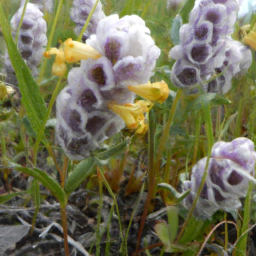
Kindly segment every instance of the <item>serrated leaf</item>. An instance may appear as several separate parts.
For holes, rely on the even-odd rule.
[[[97,154],[96,157],[100,160],[105,160],[109,158],[118,153],[125,148],[126,148],[128,141],[129,140],[125,140],[125,141],[117,145],[111,147],[107,150],[103,152]]]
[[[180,15],[177,15],[173,20],[172,26],[171,29],[171,39],[173,44],[175,45],[179,45],[180,41],[179,33],[180,29],[180,28],[182,25],[182,19]]]
[[[195,2],[195,0],[187,0],[182,9],[180,12],[180,15],[182,19],[183,23],[183,24],[188,23],[189,17],[189,15],[194,6]]]
[[[93,157],[90,157],[82,161],[76,166],[74,170],[71,174],[66,181],[65,190],[66,194],[68,195],[72,193],[89,175],[91,175],[94,169],[94,161]]]
[[[10,30],[8,26],[8,22],[2,5],[0,5],[0,20],[2,31],[7,47],[8,51],[19,85],[20,91],[22,95],[22,101],[25,107],[27,114],[29,120],[34,131],[37,132],[41,126],[41,122],[46,114],[47,110],[43,97],[41,96],[39,88],[37,84],[34,80],[32,76],[28,67],[22,57],[13,40]]]
[[[9,161],[9,164],[11,164],[11,167],[9,168],[13,168],[16,170],[26,174],[35,178],[36,179],[44,185],[47,189],[51,191],[52,195],[56,197],[60,203],[60,204],[64,208],[67,202],[67,197],[64,191],[56,180],[55,180],[46,173],[45,172],[35,168],[31,169],[26,167],[23,167],[13,162]]]

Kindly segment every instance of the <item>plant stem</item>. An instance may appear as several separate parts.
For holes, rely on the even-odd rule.
[[[243,98],[242,98],[239,103],[238,113],[237,116],[236,120],[235,135],[234,133],[235,137],[236,138],[241,136],[241,132],[242,118],[243,111],[242,111],[244,106],[244,102]]]
[[[224,212],[225,226],[225,242],[224,249],[227,253],[228,247],[228,229],[227,216],[226,212]]]
[[[178,90],[175,98],[166,124],[164,129],[163,134],[160,140],[156,160],[156,162],[154,162],[154,134],[152,130],[153,126],[149,125],[149,164],[148,168],[149,172],[148,177],[148,192],[147,199],[145,204],[138,234],[135,255],[138,253],[141,237],[149,207],[151,200],[152,199],[155,187],[155,180],[156,172],[160,170],[161,160],[163,150],[168,137],[171,125],[173,121],[177,105],[182,94],[182,90]],[[149,124],[152,122],[149,115]]]
[[[119,223],[120,235],[122,242],[121,246],[121,250],[123,254],[121,255],[126,255],[127,253],[127,251],[125,247],[126,246],[124,242],[123,232],[122,227],[121,219],[117,202],[115,195],[112,190],[110,186],[105,178],[104,174],[100,166],[97,167],[97,168],[100,174],[104,184],[106,187],[109,193],[113,199],[116,207],[117,214]]]
[[[64,188],[65,184],[66,176],[68,165],[68,163],[69,159],[65,156],[62,170],[61,183],[62,188]]]
[[[102,179],[99,174],[99,191],[100,195],[99,202],[98,210],[97,223],[96,238],[97,236],[96,249],[96,256],[99,256],[100,254],[100,244],[101,238],[100,231],[101,215],[102,208],[103,202],[103,188]]]
[[[61,1],[59,2],[57,12],[56,12],[53,24],[51,28],[51,30],[50,34],[48,38],[47,46],[46,47],[46,51],[48,51],[50,49],[54,33],[57,23],[60,13],[63,2],[63,0],[59,0]],[[39,76],[38,83],[40,84],[42,80],[44,72],[46,67],[47,60],[45,57],[41,67],[40,72],[38,78]]]
[[[194,149],[193,162],[193,166],[196,162],[197,156],[199,143],[199,139],[201,127],[201,115],[199,115],[197,119],[196,117],[196,129],[195,140]]]
[[[62,222],[62,224],[63,230],[64,240],[65,256],[69,256],[69,250],[68,239],[68,235],[67,222],[66,209],[64,208],[59,209],[61,210]]]
[[[18,42],[18,40],[19,32],[22,25],[26,9],[28,2],[28,0],[26,0],[24,5],[23,8],[23,9],[20,21],[16,32],[15,41],[16,46]]]
[[[206,132],[208,144],[208,153],[207,160],[204,173],[200,185],[199,189],[198,189],[196,197],[193,202],[192,206],[190,210],[187,218],[183,225],[177,238],[176,241],[177,242],[179,241],[183,234],[190,219],[191,218],[195,208],[201,192],[203,188],[208,172],[208,167],[210,159],[212,146],[213,146],[214,140],[213,133],[211,115],[210,106],[209,102],[203,102],[202,100],[202,105],[204,113],[205,122],[206,126]]]
[[[54,103],[58,93],[62,78],[63,77],[60,77],[57,84],[55,89],[53,93],[48,107],[47,112],[41,125],[41,128],[38,134],[37,135],[36,141],[34,145],[33,152],[34,150],[34,160],[33,162],[36,167],[36,162],[37,154],[39,146],[40,143],[44,135],[45,126],[50,114]]]
[[[82,30],[79,35],[77,39],[77,41],[82,41],[82,38],[85,31],[88,25],[95,10],[99,1],[100,0],[97,0],[94,5],[89,15],[83,28],[82,29]]]
[[[245,200],[244,207],[244,209],[243,223],[240,233],[241,234],[245,233],[248,228],[250,220],[251,199],[252,193],[253,183],[250,180],[248,190]],[[234,252],[234,256],[240,256],[241,254],[246,255],[248,254],[246,252],[247,236],[245,235],[237,242],[236,247],[236,251]]]

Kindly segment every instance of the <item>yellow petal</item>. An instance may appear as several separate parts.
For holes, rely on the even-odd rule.
[[[137,129],[138,126],[141,120],[144,120],[144,113],[148,112],[149,110],[152,105],[152,103],[142,100],[141,100],[133,104],[118,105],[111,102],[108,106],[108,108],[121,117],[125,122],[128,129]]]
[[[256,31],[250,31],[250,33],[244,37],[244,42],[248,45],[255,50],[256,50]]]
[[[169,89],[167,84],[163,81],[159,82],[157,82],[152,84],[149,82],[146,84],[139,85],[135,86],[128,86],[128,89],[131,91],[144,98],[151,101],[155,101],[161,103],[162,103],[168,98],[169,94]]]
[[[101,57],[101,54],[96,50],[92,47],[88,45],[81,43],[77,41],[74,41],[70,38],[66,40],[63,45],[64,47],[64,53],[66,62],[71,63],[90,58],[95,59],[97,59]]]
[[[128,129],[136,129],[138,125],[136,120],[132,114],[131,111],[131,107],[129,106],[123,105],[109,104],[108,107],[111,110],[122,118],[125,122]]]

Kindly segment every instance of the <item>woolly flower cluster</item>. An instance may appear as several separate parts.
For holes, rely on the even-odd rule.
[[[252,61],[251,50],[239,42],[231,39],[230,35],[233,31],[233,29],[236,19],[236,15],[239,8],[238,3],[234,0],[198,0],[190,14],[189,23],[181,26],[180,33],[180,44],[171,49],[170,54],[172,58],[177,60],[172,69],[171,76],[171,80],[177,87],[186,88],[192,88],[196,85],[201,85],[205,92],[217,92],[226,93],[231,87],[232,77],[245,74],[250,66]],[[224,73],[212,81],[204,83],[205,81],[210,79],[213,75],[217,75],[223,72]],[[198,91],[192,89],[192,93]]]
[[[256,154],[253,142],[246,138],[238,138],[229,143],[219,142],[213,146],[209,163],[206,180],[196,205],[194,213],[196,217],[206,218],[211,217],[213,213],[220,209],[226,211],[235,210],[241,206],[240,198],[245,197],[248,187],[248,182],[251,180],[255,182],[253,177],[255,164]],[[204,174],[207,158],[203,158],[193,167],[192,172],[191,181],[184,181],[184,191],[191,189],[190,194],[185,198],[184,203],[187,208],[191,208],[193,202],[196,196]]]
[[[97,0],[74,0],[70,15],[71,19],[76,23],[75,34],[79,35],[86,22],[87,19],[96,1]],[[102,9],[102,5],[100,1],[99,1],[93,14],[85,32],[83,35],[83,42],[85,42],[90,36],[91,35],[96,33],[96,29],[98,24],[100,20],[106,17]]]
[[[44,12],[45,10],[49,12],[50,13],[52,13],[53,9],[53,0],[32,0],[33,3],[36,4],[40,11]]]
[[[127,89],[127,85],[138,85],[148,82],[155,66],[156,60],[160,54],[160,49],[156,47],[149,30],[145,25],[144,21],[136,15],[128,16],[119,19],[118,15],[112,15],[101,20],[98,24],[96,33],[87,40],[87,44],[99,52],[102,56],[95,59],[90,58],[81,61],[81,66],[71,70],[68,75],[68,80],[69,86],[62,91],[58,97],[57,102],[57,120],[56,133],[59,141],[66,154],[72,159],[81,160],[88,156],[91,150],[98,148],[100,143],[119,131],[125,126],[123,120],[108,108],[110,103],[122,104],[133,103],[135,94]]]
[[[45,20],[43,18],[43,14],[34,4],[28,3],[26,9],[21,27],[19,32],[18,39],[18,47],[22,57],[24,59],[31,70],[33,75],[36,76],[38,72],[37,73],[37,68],[41,61],[45,47],[47,44],[47,39],[46,35],[47,27]],[[14,39],[16,36],[16,32],[18,28],[21,17],[23,10],[23,6],[21,6],[17,13],[12,17],[11,22],[11,26],[13,30],[12,34]],[[14,72],[8,53],[5,56],[5,66],[7,74],[7,79],[13,79]]]

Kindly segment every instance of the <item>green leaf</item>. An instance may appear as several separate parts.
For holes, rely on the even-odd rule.
[[[20,91],[22,95],[22,101],[26,109],[28,118],[34,131],[37,132],[41,126],[41,122],[45,116],[47,109],[43,97],[41,96],[39,88],[35,81],[34,81],[29,69],[22,57],[13,40],[10,30],[8,26],[8,22],[2,5],[0,5],[0,20],[2,31],[7,47],[8,51],[19,85]]]
[[[207,93],[203,94],[199,96],[194,100],[190,102],[187,106],[187,112],[190,112],[202,109],[202,101],[206,106],[206,103],[209,103],[215,98],[216,94],[217,93]]]
[[[8,162],[11,164],[11,168],[13,168],[16,170],[29,175],[35,178],[36,179],[44,185],[47,189],[51,191],[52,195],[56,197],[60,203],[61,207],[65,207],[67,202],[67,197],[64,191],[56,180],[55,180],[46,173],[45,172],[35,168],[31,169],[26,167],[19,166],[19,165],[10,161]]]
[[[125,141],[117,145],[111,147],[107,150],[103,152],[97,154],[96,157],[100,160],[105,160],[113,156],[118,153],[125,148],[126,148],[128,141],[129,140],[125,140]]]
[[[182,19],[180,15],[178,15],[173,19],[173,23],[171,29],[171,39],[173,44],[175,45],[179,45],[180,41],[180,40],[179,34],[180,28],[182,25]]]
[[[66,181],[65,190],[66,194],[68,195],[72,193],[89,175],[91,175],[94,169],[94,161],[93,157],[90,157],[82,161],[76,166],[74,170],[71,174]]]
[[[217,94],[216,95],[213,99],[212,98],[211,105],[230,105],[231,103],[232,102],[221,95]]]
[[[188,254],[191,255],[195,255],[195,254],[199,249],[200,243],[191,243],[189,244],[184,245],[176,244],[171,244],[167,247],[165,251],[168,252],[172,253],[179,252],[190,252],[188,253],[192,252],[194,254]]]
[[[35,178],[31,183],[30,189],[31,195],[33,198],[33,200],[35,204],[36,208],[38,208],[41,204],[41,199],[40,190],[39,183]]]
[[[25,191],[21,192],[13,193],[5,195],[0,195],[0,204],[1,204],[7,201],[12,199],[17,196],[26,195],[24,194],[29,194],[29,191]]]
[[[190,190],[188,190],[182,194],[176,191],[176,189],[174,187],[167,183],[160,183],[157,185],[157,189],[160,189],[166,191],[172,195],[176,200],[176,202],[179,202],[183,200],[190,192]]]
[[[159,238],[167,248],[170,244],[169,230],[168,225],[165,221],[161,221],[163,222],[157,223],[154,227],[154,228]]]
[[[31,126],[30,122],[29,121],[27,116],[25,115],[21,120],[21,121],[25,127],[26,131],[28,135],[34,138],[36,138],[36,134],[32,127]]]
[[[189,17],[189,15],[194,6],[195,2],[195,0],[187,0],[182,9],[180,12],[180,15],[182,19],[183,23],[183,24],[188,23]]]
[[[170,242],[174,242],[175,238],[176,238],[179,226],[179,208],[175,206],[168,206],[166,207],[167,209],[168,224],[169,228],[169,238]]]
[[[205,220],[198,220],[193,216],[192,216],[187,225],[185,231],[182,236],[180,240],[179,239],[179,244],[186,244],[186,243],[194,241],[197,236],[202,232],[205,231],[201,228],[204,226]]]

